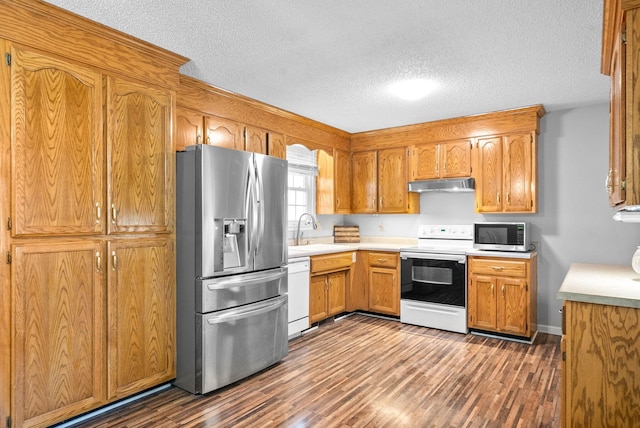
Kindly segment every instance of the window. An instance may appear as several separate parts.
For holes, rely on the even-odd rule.
[[[316,155],[316,151],[312,151],[301,145],[292,145],[287,147],[288,173],[288,224],[290,229],[295,229],[300,216],[304,213],[309,213],[315,216],[315,179],[317,175]],[[304,222],[301,225],[301,230],[307,230],[312,227]]]

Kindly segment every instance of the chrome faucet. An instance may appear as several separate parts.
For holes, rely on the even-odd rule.
[[[312,221],[308,221],[304,224],[308,224],[311,222],[314,230],[317,229],[318,225],[317,226],[316,220],[313,215],[310,214],[305,212],[300,216],[297,227],[296,238],[296,245],[300,245],[300,241],[301,233],[300,229],[301,221],[302,219],[305,215],[310,217]]]

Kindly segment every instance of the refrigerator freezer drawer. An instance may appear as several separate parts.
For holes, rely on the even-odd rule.
[[[205,313],[222,310],[271,298],[287,293],[287,267],[282,267],[259,272],[200,280],[196,280],[196,294],[195,311],[199,313]]]
[[[287,305],[287,294],[258,303],[211,314],[198,315],[197,325],[201,331],[202,342],[200,368],[197,392],[206,393],[227,385],[253,374],[278,362],[288,354]]]

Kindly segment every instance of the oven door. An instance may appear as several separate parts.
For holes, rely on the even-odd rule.
[[[464,308],[466,307],[466,255],[453,255],[426,253],[401,253],[401,300],[417,301]]]

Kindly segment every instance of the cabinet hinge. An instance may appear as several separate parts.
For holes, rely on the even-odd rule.
[[[11,66],[11,60],[12,58],[10,53],[5,53],[5,62],[7,66]]]
[[[621,42],[624,44],[626,44],[626,31],[623,31],[621,34]]]
[[[530,134],[530,142],[532,145],[533,141],[533,135]]]
[[[620,183],[620,189],[622,190],[626,190],[626,180],[621,180]]]
[[[525,283],[525,291],[528,292],[528,283]]]
[[[7,229],[10,230],[12,229],[12,220],[9,216],[9,218],[7,218]]]
[[[566,361],[566,353],[564,350],[562,353],[562,361]]]
[[[7,416],[6,419],[6,428],[11,428],[11,420],[10,416]]]
[[[11,264],[12,262],[12,256],[11,252],[8,251],[6,254],[6,262],[7,264]]]

